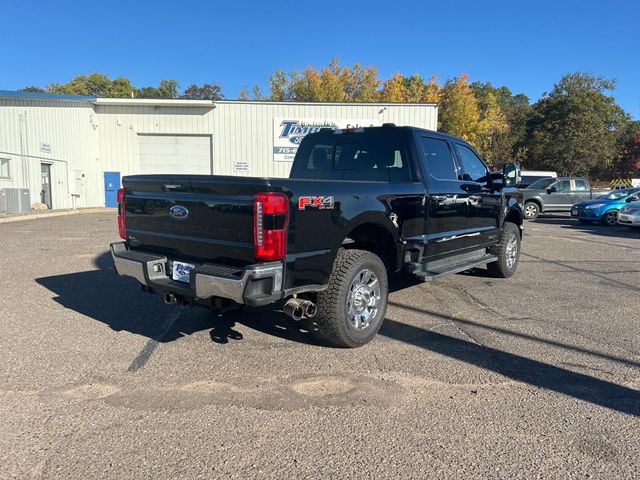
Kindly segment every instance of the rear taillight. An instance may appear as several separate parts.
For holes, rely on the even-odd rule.
[[[126,191],[122,188],[117,190],[118,215],[118,229],[120,237],[125,240],[127,239],[126,224],[126,213],[124,193]]]
[[[257,260],[278,260],[284,258],[286,246],[286,227],[288,222],[289,208],[289,200],[287,196],[281,193],[271,192],[257,193],[254,198],[254,234],[255,256]]]

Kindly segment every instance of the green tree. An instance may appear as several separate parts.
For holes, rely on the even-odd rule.
[[[287,100],[288,80],[285,72],[280,69],[276,69],[269,79],[270,92],[269,99],[273,101],[283,101]]]
[[[243,86],[238,95],[238,100],[240,100],[245,101],[249,99],[249,94],[248,90],[246,86]]]
[[[143,87],[137,90],[137,98],[160,99],[173,99],[178,98],[178,91],[179,85],[176,80],[172,80],[162,79],[158,87],[150,87],[152,86]]]
[[[528,137],[527,142],[529,161],[532,166],[557,170],[559,174],[578,175],[606,175],[620,156],[621,138],[629,121],[629,116],[615,103],[614,98],[606,93],[614,89],[615,83],[611,80],[585,73],[577,72],[564,75],[549,94],[545,94],[534,106],[533,115],[528,126]]]
[[[262,91],[258,85],[254,85],[251,92],[251,98],[254,100],[263,100],[264,98]]]
[[[219,100],[223,99],[224,97],[222,93],[220,85],[206,83],[201,86],[195,85],[197,84],[192,84],[184,90],[180,98],[185,99]]]
[[[95,72],[88,75],[79,75],[64,84],[53,83],[47,86],[46,91],[50,93],[56,93],[91,96],[101,97],[120,98],[130,97],[132,93],[135,89],[128,78],[123,77],[119,77],[112,80],[105,74]]]
[[[45,91],[44,89],[36,86],[28,86],[23,88],[18,90],[18,91],[22,92],[39,93],[44,93]]]
[[[620,156],[617,167],[615,170],[616,176],[624,178],[640,176],[640,121],[629,122],[629,124],[623,137],[622,146],[620,152]]]
[[[178,97],[178,91],[179,85],[176,80],[168,80],[164,79],[160,81],[158,89],[159,97],[162,98],[166,98],[173,99]]]

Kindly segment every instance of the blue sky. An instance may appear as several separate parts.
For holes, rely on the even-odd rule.
[[[640,118],[640,0],[617,1],[567,0],[525,2],[513,1],[427,1],[421,2],[343,1],[195,2],[187,0],[172,2],[164,0],[119,2],[27,1],[1,0],[3,17],[0,47],[0,89],[15,89],[25,86],[67,81],[76,74],[100,71],[112,76],[128,76],[137,86],[156,85],[163,78],[176,78],[184,88],[191,83],[220,82],[227,97],[235,97],[243,86],[260,85],[266,92],[268,77],[277,66],[286,70],[325,65],[337,55],[343,64],[361,63],[376,66],[384,79],[397,71],[406,74],[436,75],[442,80],[467,71],[471,80],[488,81],[526,94],[534,101],[566,72],[579,70],[617,79],[616,99],[634,118]]]

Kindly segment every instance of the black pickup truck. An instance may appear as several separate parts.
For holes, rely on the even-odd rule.
[[[237,304],[260,306],[279,302],[284,312],[295,319],[312,318],[318,333],[335,346],[354,347],[368,343],[379,329],[386,313],[389,272],[405,271],[426,281],[486,264],[492,275],[509,278],[517,269],[523,221],[522,197],[516,188],[519,166],[509,163],[501,172],[492,174],[475,150],[462,139],[436,132],[388,124],[381,127],[350,130],[323,130],[306,136],[299,147],[288,179],[190,175],[139,175],[125,177],[119,193],[119,232],[124,241],[110,245],[117,273],[137,278],[144,290],[162,293],[166,303],[199,304],[221,309]]]

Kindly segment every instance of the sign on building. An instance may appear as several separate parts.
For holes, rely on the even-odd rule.
[[[274,161],[283,161],[292,162],[300,143],[307,134],[318,132],[321,128],[355,128],[375,126],[379,126],[383,123],[377,119],[303,119],[275,117],[273,120],[273,132],[274,138],[273,155]]]
[[[233,168],[234,172],[247,172],[250,170],[249,163],[246,161],[234,161],[233,164]]]

